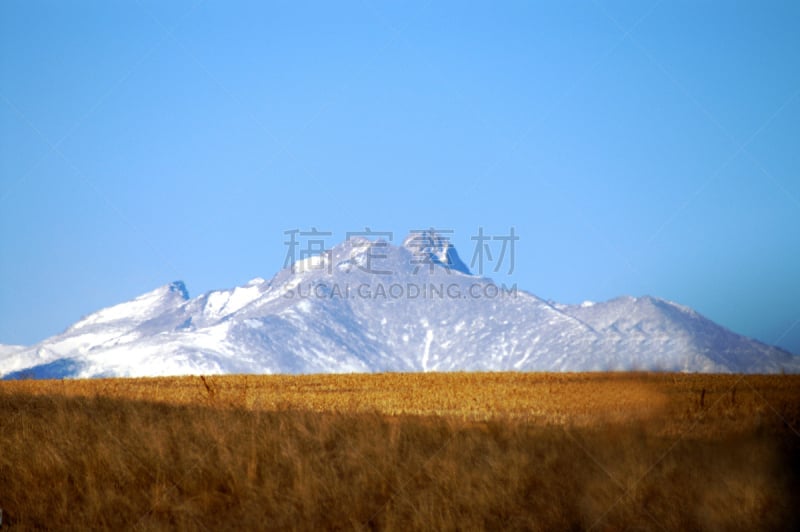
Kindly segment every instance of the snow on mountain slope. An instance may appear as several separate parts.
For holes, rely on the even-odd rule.
[[[603,303],[572,305],[552,304],[524,291],[509,289],[471,274],[450,243],[439,235],[426,232],[411,234],[401,246],[354,237],[321,256],[309,258],[277,273],[271,280],[255,279],[240,288],[212,291],[191,299],[182,283],[172,283],[127,302],[87,316],[62,333],[31,347],[0,353],[0,375],[46,377],[136,376],[211,373],[305,373],[330,372],[494,370],[548,371],[649,370],[721,372],[759,372],[800,371],[799,357],[732,333],[687,308],[652,297],[623,297]]]
[[[798,358],[785,351],[736,334],[704,317],[688,307],[649,296],[637,297],[621,297],[604,303],[562,307],[565,312],[583,321],[605,336],[607,340],[625,347],[639,340],[651,345],[654,351],[660,353],[659,361],[662,369],[674,371],[737,372],[779,372],[783,370],[797,371]],[[655,368],[652,363],[644,363],[647,368]],[[618,356],[625,356],[624,350]]]
[[[13,345],[6,345],[0,344],[0,373],[2,372],[2,368],[11,367],[16,359],[15,354],[22,351],[26,349],[25,346]],[[24,356],[21,360],[25,361],[27,360]]]
[[[175,282],[142,295],[128,302],[106,308],[86,316],[70,327],[63,333],[50,338],[36,345],[14,353],[3,360],[1,373],[12,373],[27,368],[56,364],[55,367],[67,366],[73,369],[85,365],[85,359],[93,352],[101,352],[109,349],[118,344],[128,344],[148,335],[149,331],[153,329],[152,321],[162,314],[183,304],[188,298],[188,293],[182,282]]]
[[[23,350],[26,346],[16,345],[6,345],[0,344],[0,361],[3,356],[12,354],[17,351]]]

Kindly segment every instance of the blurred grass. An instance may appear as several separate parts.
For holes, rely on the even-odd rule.
[[[247,376],[71,381],[0,382],[0,506],[11,529],[424,529],[765,530],[796,529],[800,463],[800,379],[794,376],[722,376],[651,374],[461,374]]]

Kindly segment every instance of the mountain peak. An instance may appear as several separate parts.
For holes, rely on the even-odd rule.
[[[467,266],[460,258],[455,248],[451,243],[448,236],[441,233],[431,228],[431,229],[415,231],[410,232],[403,242],[403,246],[416,256],[428,257],[435,264],[439,264],[449,269],[470,275],[472,274]]]
[[[175,281],[143,294],[131,300],[104,308],[86,316],[71,326],[67,331],[76,331],[91,326],[95,326],[122,321],[133,322],[146,320],[162,313],[167,309],[173,309],[189,299],[188,291],[182,281]]]
[[[168,287],[170,293],[176,293],[180,294],[184,301],[190,299],[189,293],[183,281],[177,280],[169,284]]]

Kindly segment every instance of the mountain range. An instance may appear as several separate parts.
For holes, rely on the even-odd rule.
[[[654,297],[621,297],[605,302],[569,305],[546,301],[533,294],[471,273],[447,238],[432,232],[411,233],[401,245],[352,237],[324,253],[297,261],[268,280],[258,278],[230,290],[215,290],[191,298],[184,284],[178,280],[128,301],[85,316],[63,332],[32,346],[0,346],[0,377],[7,379],[243,373],[298,373],[416,371],[611,371],[644,370],[692,372],[778,373],[800,371],[800,357],[730,331],[685,306]]]

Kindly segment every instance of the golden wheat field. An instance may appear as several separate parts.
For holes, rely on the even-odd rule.
[[[458,530],[471,529],[552,530],[785,530],[800,524],[800,376],[645,374],[428,373],[404,374],[277,376],[240,376],[0,382],[0,505],[5,529],[273,530],[370,529]]]

